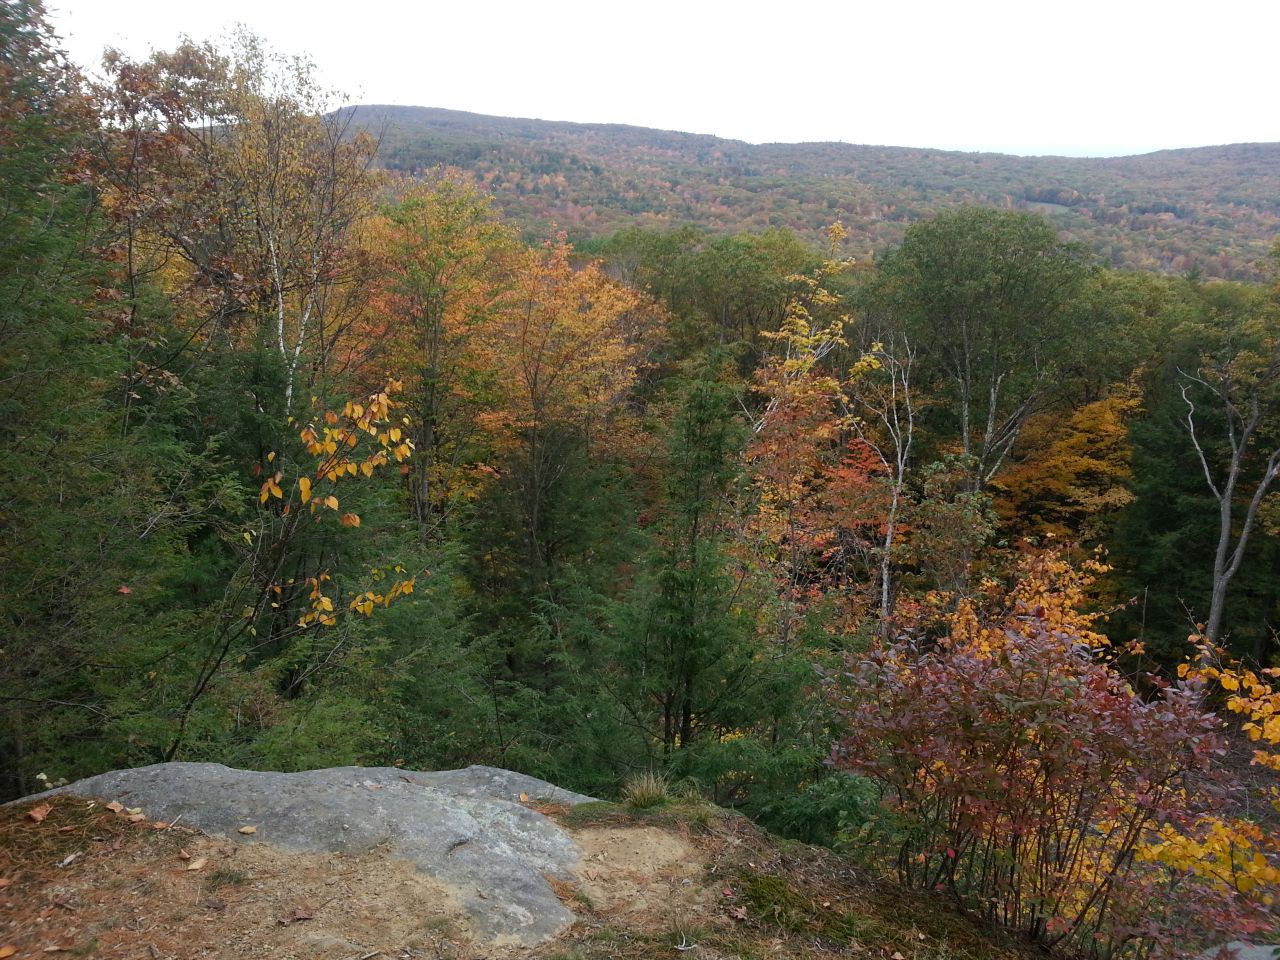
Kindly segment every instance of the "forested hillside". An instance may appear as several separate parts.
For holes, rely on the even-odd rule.
[[[382,160],[390,169],[418,174],[438,166],[458,168],[493,196],[502,212],[537,233],[554,223],[578,241],[634,225],[662,229],[692,224],[723,232],[781,227],[814,241],[835,218],[850,231],[850,250],[861,256],[899,242],[907,225],[967,203],[1043,213],[1066,237],[1083,242],[1111,267],[1179,273],[1196,270],[1209,277],[1257,279],[1270,244],[1280,228],[1280,143],[1240,144],[1103,159],[1029,157],[837,143],[760,144],[626,126],[511,119],[420,107],[355,107],[355,121],[382,138]]]
[[[1145,960],[1274,930],[1280,878],[1280,574],[1280,253],[1256,261],[1256,281],[1125,270],[1035,212],[958,202],[982,196],[943,169],[985,159],[905,151],[949,189],[947,209],[894,220],[853,216],[883,205],[863,188],[726,158],[831,148],[752,148],[624,130],[661,170],[700,149],[732,185],[765,180],[806,214],[805,229],[741,230],[738,218],[666,230],[603,202],[617,228],[581,245],[503,215],[521,185],[630,183],[629,160],[582,160],[516,140],[493,176],[403,175],[405,141],[368,136],[323,91],[305,60],[285,59],[246,34],[228,48],[188,43],[138,61],[112,53],[92,84],[58,54],[37,3],[2,1],[0,36],[0,791],[7,797],[110,768],[186,759],[284,771],[354,763],[436,769],[487,762],[601,797],[708,798],[784,835],[836,847],[882,877],[933,894],[1062,955]],[[1136,195],[1195,180],[1176,156],[1079,164],[1127,179]],[[1266,249],[1262,220],[1214,223],[1237,249]],[[692,211],[704,210],[697,182],[654,176],[664,195],[684,184]],[[835,207],[801,203],[819,181]],[[1169,172],[1143,184],[1140,164]]]

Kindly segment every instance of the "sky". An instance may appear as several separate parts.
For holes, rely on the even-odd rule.
[[[965,0],[770,0],[646,0],[623,3],[616,0],[470,0],[205,0],[46,0],[54,26],[72,60],[93,67],[108,44],[136,56],[173,46],[181,34],[217,41],[241,23],[283,53],[311,55],[322,77],[355,102],[419,105],[538,119],[623,123],[761,142],[833,141],[1017,153],[1101,156],[1246,141],[1280,141],[1275,44],[1280,33],[1280,3],[1275,0],[1070,0]]]

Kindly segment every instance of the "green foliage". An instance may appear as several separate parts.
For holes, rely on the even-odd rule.
[[[104,762],[98,736],[112,713],[119,660],[102,658],[134,625],[138,609],[158,605],[160,623],[146,622],[138,640],[186,620],[187,610],[171,605],[166,580],[183,562],[181,507],[168,486],[194,462],[175,449],[164,423],[133,430],[127,419],[120,385],[127,355],[117,327],[127,312],[95,251],[103,223],[96,213],[78,156],[92,121],[70,72],[53,49],[39,4],[0,5],[0,142],[0,192],[7,198],[0,216],[0,331],[6,346],[0,357],[0,502],[0,619],[5,635],[0,663],[0,696],[5,718],[0,730],[0,790],[10,794],[35,788],[34,775],[48,767],[52,775],[84,773]],[[119,741],[106,757],[124,758]]]
[[[1060,242],[1051,226],[1037,216],[966,207],[909,228],[901,246],[884,256],[864,292],[863,302],[870,312],[881,316],[920,352],[917,375],[924,390],[941,400],[930,412],[937,453],[959,453],[972,490],[984,488],[1002,468],[1028,417],[1058,400],[1065,376],[1081,358],[1097,329],[1094,317],[1071,309],[1089,274],[1084,248]]]
[[[664,349],[668,360],[689,357],[710,349],[732,345],[737,351],[743,375],[749,375],[762,354],[761,334],[776,330],[782,322],[798,276],[811,274],[821,263],[821,255],[788,230],[777,229],[719,237],[693,227],[661,232],[630,228],[582,247],[604,258],[615,275],[654,296],[671,311],[670,342]]]
[[[1138,600],[1118,617],[1119,629],[1142,637],[1157,656],[1169,662],[1178,657],[1188,629],[1208,616],[1212,589],[1213,551],[1219,535],[1219,506],[1206,483],[1205,474],[1188,433],[1188,405],[1182,394],[1186,373],[1194,374],[1217,363],[1266,356],[1257,352],[1274,326],[1268,294],[1259,288],[1232,284],[1204,284],[1183,281],[1168,291],[1160,310],[1162,351],[1145,371],[1141,382],[1145,415],[1132,424],[1134,501],[1117,516],[1114,540],[1118,590]],[[1233,581],[1225,610],[1229,644],[1241,654],[1263,661],[1274,651],[1274,622],[1280,605],[1274,572],[1280,562],[1280,544],[1264,529],[1246,544],[1246,561]],[[1204,388],[1194,384],[1188,398],[1196,404],[1197,425],[1210,468],[1218,478],[1230,459],[1225,411]],[[1260,394],[1261,432],[1242,460],[1236,515],[1241,516],[1258,480],[1280,424],[1274,393],[1270,400]],[[1249,409],[1248,400],[1234,397],[1239,409]]]
[[[754,810],[755,820],[781,836],[830,847],[847,846],[847,838],[858,834],[879,815],[880,790],[871,780],[847,773],[830,773],[786,792],[777,794]]]

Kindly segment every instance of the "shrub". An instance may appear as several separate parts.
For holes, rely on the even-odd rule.
[[[1222,796],[1214,777],[1214,760],[1224,752],[1219,719],[1203,707],[1203,685],[1195,678],[1157,685],[1156,695],[1144,699],[1105,658],[1080,617],[1061,610],[1054,579],[1072,576],[1040,561],[1024,566],[1014,602],[991,621],[961,603],[949,637],[933,645],[909,639],[874,651],[851,663],[835,689],[851,732],[834,747],[833,763],[880,782],[891,815],[902,825],[892,863],[903,884],[951,891],[968,909],[1053,948],[1104,956],[1194,949],[1196,940],[1221,940],[1266,927],[1267,902],[1254,890],[1158,854],[1170,837],[1205,836],[1221,823],[1210,812]]]

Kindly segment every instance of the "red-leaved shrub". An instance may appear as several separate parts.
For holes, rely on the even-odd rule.
[[[1060,616],[1054,591],[1031,589],[993,622],[978,628],[971,608],[954,615],[952,636],[936,644],[903,640],[852,660],[832,688],[850,730],[833,748],[833,763],[878,781],[898,832],[894,835],[897,874],[907,885],[951,891],[968,909],[1050,947],[1102,956],[1182,953],[1265,929],[1270,922],[1264,896],[1150,854],[1162,836],[1194,836],[1218,822],[1212,815],[1226,795],[1214,772],[1224,750],[1220,719],[1206,709],[1198,680],[1160,685],[1154,696],[1144,697],[1107,661],[1078,617]]]

